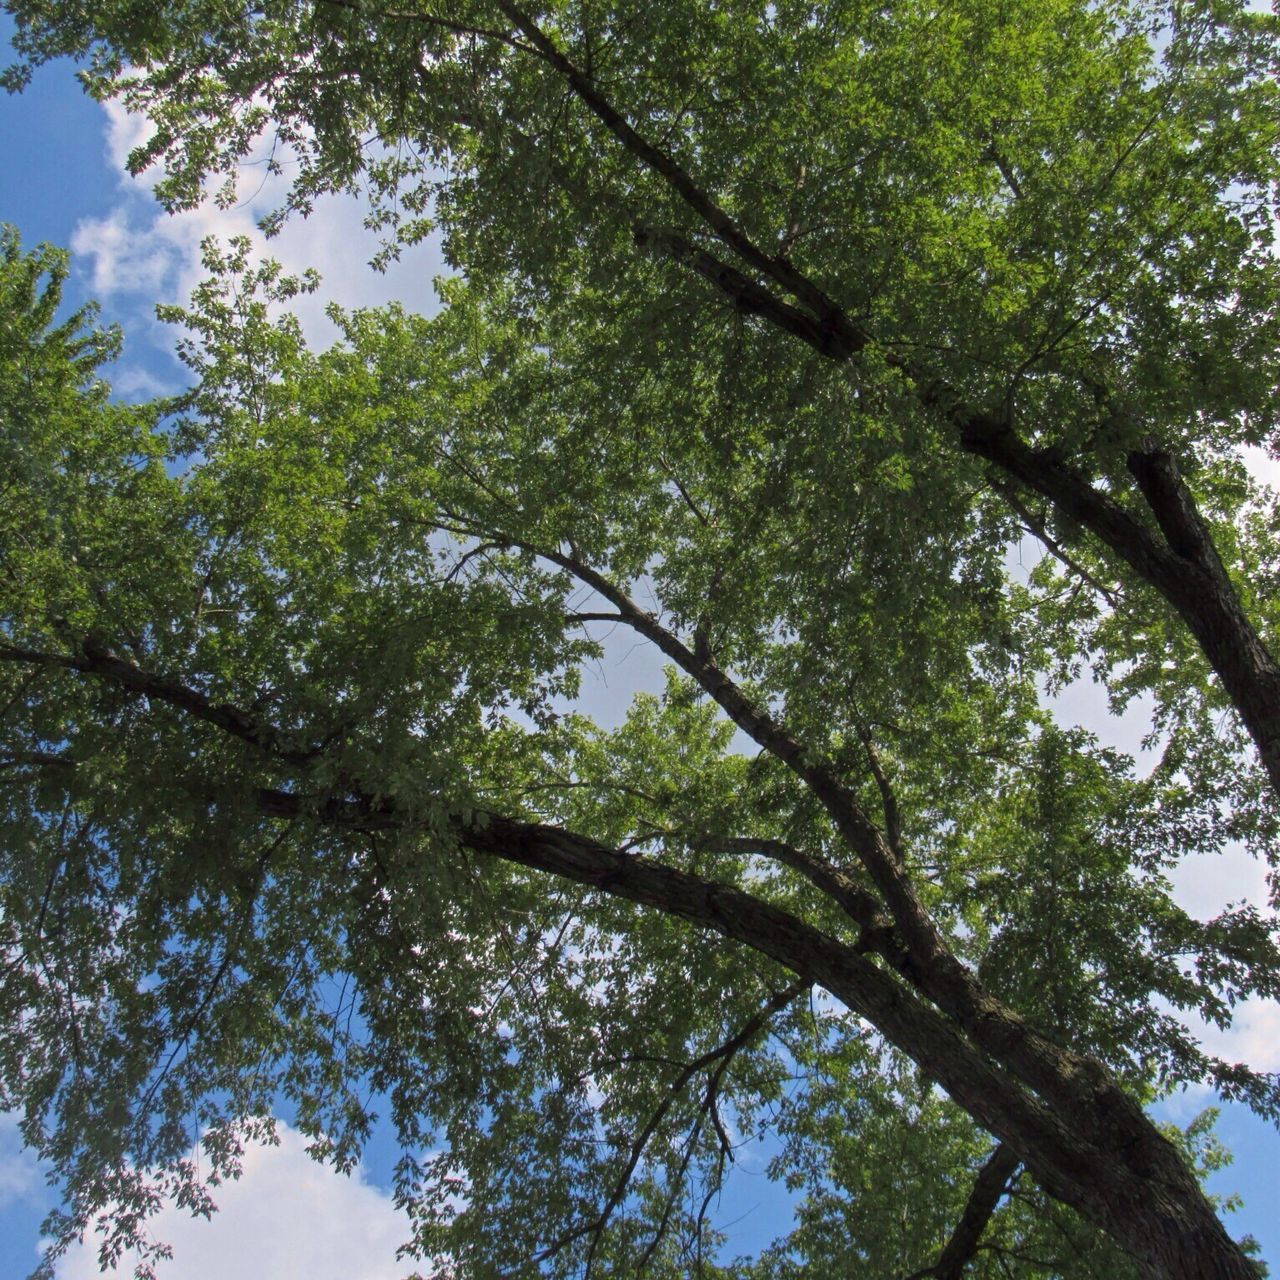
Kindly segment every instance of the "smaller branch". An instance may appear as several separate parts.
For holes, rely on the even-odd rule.
[[[569,612],[564,615],[566,622],[571,623],[601,622],[620,623],[627,623],[626,617],[618,613],[600,612]]]
[[[325,4],[364,16],[385,20],[402,21],[430,26],[457,35],[467,35],[494,40],[520,51],[541,59],[542,55],[531,45],[508,32],[466,24],[434,14],[374,8],[355,3],[351,0],[321,0]]]
[[[715,527],[715,522],[709,519],[698,506],[689,493],[687,489],[665,456],[660,455],[658,461],[663,471],[669,476],[690,512],[695,516],[704,527],[709,528]]]
[[[693,1227],[693,1243],[695,1258],[696,1276],[701,1280],[704,1274],[703,1263],[703,1241],[708,1209],[713,1198],[718,1195],[722,1187],[723,1161],[717,1167],[717,1179],[707,1187],[698,1210]]]
[[[511,0],[495,0],[498,8],[535,48],[543,59],[564,79],[577,97],[631,155],[665,182],[723,243],[730,247],[749,267],[777,284],[818,319],[819,325],[843,333],[845,341],[865,345],[867,338],[824,291],[784,257],[767,255],[736,220],[699,185],[674,157],[642,136],[612,102],[604,97],[590,77],[584,74],[532,17]]]
[[[894,792],[884,769],[869,729],[862,729],[861,736],[873,776],[881,795],[886,825],[886,835],[889,846],[901,866],[905,864],[905,848],[902,836],[899,810]]]
[[[1024,193],[1006,158],[992,142],[983,153],[983,158],[995,164],[1005,182],[1016,199],[1021,201],[1024,197]]]
[[[981,1237],[1019,1167],[1019,1159],[1009,1148],[1002,1144],[996,1146],[978,1173],[962,1214],[950,1238],[934,1264],[912,1274],[905,1280],[959,1280],[968,1265],[982,1246]]]
[[[459,557],[457,561],[451,568],[445,580],[449,582],[453,582],[470,560],[492,551],[505,550],[505,544],[488,542],[480,544],[468,550]]]
[[[115,654],[94,636],[81,640],[79,653],[74,655],[53,654],[0,643],[0,660],[61,669],[102,677],[131,694],[171,705],[221,729],[279,759],[295,764],[309,763],[320,753],[320,749],[297,750],[286,746],[287,735],[271,727],[263,725],[237,707],[227,703],[215,703],[199,692],[170,679],[148,672]]]
[[[600,1213],[592,1220],[570,1230],[540,1252],[534,1261],[541,1262],[549,1260],[574,1241],[589,1233],[598,1237],[625,1196],[627,1188],[646,1146],[672,1107],[696,1075],[709,1067],[722,1064],[714,1077],[718,1080],[729,1060],[762,1030],[771,1016],[785,1007],[813,984],[801,978],[772,996],[742,1027],[732,1038],[688,1063],[671,1084],[666,1095],[633,1142],[625,1167]]]
[[[719,1143],[721,1156],[733,1160],[733,1148],[719,1111],[718,1100],[718,1093],[720,1076],[718,1072],[708,1089],[705,1109],[709,1114]]]
[[[696,850],[744,855],[759,854],[796,871],[841,908],[862,930],[864,950],[882,951],[893,938],[893,922],[883,911],[877,898],[839,867],[804,852],[781,840],[747,837],[729,837],[705,835],[690,839],[690,846]],[[906,963],[901,947],[895,944],[888,951],[897,960]]]
[[[868,344],[870,338],[840,312],[817,320],[806,311],[776,296],[773,292],[680,234],[638,225],[632,231],[637,248],[664,256],[700,275],[715,287],[741,313],[760,316],[800,338],[824,356],[838,361],[847,359]]]
[[[1003,1263],[1004,1258],[1009,1258],[1038,1267],[1049,1274],[1060,1274],[1068,1262],[1076,1260],[1073,1255],[1065,1259],[1050,1259],[1040,1258],[1027,1253],[991,1243],[979,1245],[977,1252],[989,1252]]]
[[[679,1167],[668,1191],[661,1216],[651,1239],[635,1266],[633,1274],[637,1277],[643,1275],[667,1232],[674,1207],[685,1178],[706,1118],[706,1109],[700,1109],[688,1134]],[[585,1280],[590,1280],[590,1256]],[[592,1245],[592,1257],[598,1240],[598,1235]]]
[[[1083,566],[1055,539],[1049,534],[1045,525],[1018,496],[1011,486],[996,481],[994,486],[1014,510],[1028,531],[1062,564],[1101,596],[1113,611],[1118,611],[1120,603],[1114,592],[1102,583]]]

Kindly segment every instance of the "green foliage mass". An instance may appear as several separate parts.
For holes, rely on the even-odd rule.
[[[312,351],[287,304],[320,283],[250,261],[246,243],[206,247],[207,278],[173,320],[193,384],[181,398],[142,407],[115,404],[99,373],[118,345],[86,312],[57,321],[64,257],[4,237],[0,258],[0,1098],[61,1182],[50,1260],[105,1214],[104,1261],[145,1242],[144,1219],[169,1197],[200,1212],[274,1108],[289,1107],[321,1158],[351,1169],[380,1113],[401,1140],[396,1189],[420,1264],[442,1276],[938,1277],[990,1160],[1010,1159],[960,1266],[981,1277],[1195,1275],[1200,1246],[1247,1269],[1194,1186],[1224,1159],[1205,1118],[1162,1138],[1135,1108],[1200,1083],[1280,1117],[1277,1079],[1208,1053],[1185,1019],[1227,1026],[1239,1000],[1280,996],[1276,917],[1244,902],[1205,922],[1175,904],[1169,879],[1184,858],[1243,845],[1275,858],[1267,705],[1239,692],[1232,645],[1269,680],[1280,520],[1241,459],[1277,439],[1280,270],[1272,242],[1280,125],[1275,19],[1233,3],[747,3],[415,5],[9,0],[25,65],[73,53],[89,91],[147,112],[157,127],[132,164],[164,163],[161,199],[190,207],[268,135],[295,175],[284,216],[335,190],[361,190],[388,248],[438,232],[452,266],[437,315],[331,310],[339,341]],[[796,1228],[755,1259],[736,1258],[708,1216],[741,1144],[764,1132],[797,1205]],[[1147,698],[1155,763],[1140,764],[1056,719],[1048,696],[1087,668],[1119,707]],[[583,713],[583,680],[619,632],[669,659],[667,686],[608,729]],[[1186,1271],[1169,1262],[1142,1195],[1113,1211],[1081,1188],[1130,1161],[1188,1225]],[[1227,644],[1161,574],[1176,552],[1240,615]],[[1142,475],[1168,457],[1210,551],[1186,537]],[[833,993],[823,955],[862,977]]]

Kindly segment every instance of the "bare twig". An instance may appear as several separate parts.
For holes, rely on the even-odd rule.
[[[624,1169],[599,1214],[594,1218],[573,1228],[537,1254],[538,1262],[549,1260],[574,1241],[590,1234],[598,1240],[613,1213],[621,1203],[645,1148],[670,1110],[696,1075],[710,1067],[719,1065],[714,1078],[719,1079],[732,1057],[760,1033],[772,1016],[810,987],[808,980],[798,980],[774,995],[728,1040],[685,1065],[670,1085],[665,1096],[632,1143]]]
[[[1114,592],[1102,583],[1072,556],[1048,531],[1044,522],[1033,513],[1011,486],[999,483],[995,486],[1019,517],[1028,531],[1062,564],[1101,596],[1113,611],[1119,609],[1120,603]]]

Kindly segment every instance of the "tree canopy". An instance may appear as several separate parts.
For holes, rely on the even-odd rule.
[[[437,315],[335,310],[340,341],[311,351],[286,305],[315,283],[251,261],[245,243],[207,247],[208,278],[175,320],[193,388],[176,402],[117,405],[99,373],[114,344],[87,313],[56,321],[64,259],[6,237],[0,257],[0,707],[0,1099],[64,1183],[53,1254],[106,1212],[105,1259],[143,1240],[145,1217],[167,1197],[196,1209],[282,1099],[325,1159],[350,1168],[382,1108],[404,1146],[396,1180],[421,1266],[447,1276],[1255,1277],[1199,1185],[1222,1156],[1204,1122],[1168,1133],[1143,1108],[1193,1081],[1280,1118],[1280,1081],[1204,1051],[1183,1015],[1226,1025],[1237,1000],[1280,995],[1276,917],[1245,902],[1206,922],[1175,905],[1168,877],[1183,858],[1240,843],[1274,861],[1280,782],[1280,669],[1274,657],[1280,518],[1242,459],[1277,440],[1280,268],[1273,246],[1280,154],[1277,19],[1228,0],[1043,0],[577,3],[190,0],[167,6],[5,0],[18,25],[12,89],[41,61],[72,54],[88,91],[149,114],[156,130],[131,163],[164,166],[157,193],[174,209],[233,193],[239,164],[267,139],[298,218],[329,191],[361,192],[388,249],[438,232],[452,267]],[[706,1218],[740,1139],[774,1130],[773,1174],[797,1195],[796,1229],[757,1258],[732,1259]],[[581,678],[609,636],[627,633],[666,657],[667,689],[603,729],[581,714]],[[1154,768],[1055,718],[1049,696],[1087,672],[1118,707],[1150,705]],[[1010,552],[1024,538],[1041,549],[1026,570]]]

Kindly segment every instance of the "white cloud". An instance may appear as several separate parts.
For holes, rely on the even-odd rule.
[[[122,293],[145,294],[153,300],[162,294],[184,265],[180,249],[163,233],[164,227],[154,228],[150,234],[140,234],[126,210],[118,207],[104,218],[79,220],[73,232],[71,246],[73,253],[88,259],[91,264],[89,283],[95,295],[106,297]]]
[[[181,382],[163,380],[150,371],[138,366],[127,366],[122,370],[115,372],[111,378],[112,391],[115,395],[126,400],[145,400],[163,396],[176,394],[183,389]]]
[[[1238,845],[1231,845],[1220,854],[1204,853],[1187,855],[1170,873],[1175,901],[1197,919],[1208,920],[1220,915],[1229,906],[1246,902],[1268,911],[1267,862],[1252,855]],[[1185,1011],[1177,1013],[1209,1053],[1231,1063],[1243,1062],[1257,1072],[1280,1072],[1280,1002],[1262,999],[1248,999],[1234,1006],[1231,1025],[1223,1030]]]
[[[1280,457],[1275,456],[1268,450],[1254,446],[1246,446],[1242,451],[1246,467],[1255,480],[1274,489],[1280,489]]]
[[[120,100],[110,100],[102,104],[107,120],[107,149],[108,157],[113,166],[123,174],[127,172],[127,165],[130,154],[149,140],[155,133],[154,127],[147,116],[129,112]],[[143,175],[141,180],[153,185],[159,174],[152,171],[151,175]]]
[[[1174,901],[1195,918],[1207,921],[1223,913],[1229,906],[1247,903],[1269,912],[1268,864],[1235,843],[1222,852],[1186,853],[1169,872]],[[1280,1071],[1280,1003],[1257,999],[1241,1002],[1233,1011],[1233,1023],[1224,1031],[1183,1010],[1176,1013],[1208,1052],[1229,1062],[1244,1062],[1257,1071]],[[1058,723],[1084,725],[1104,743],[1134,756],[1139,772],[1154,763],[1154,753],[1143,751],[1140,741],[1150,726],[1151,697],[1136,698],[1121,717],[1110,713],[1102,688],[1086,677],[1075,682],[1049,702]],[[1192,1114],[1212,1101],[1207,1086],[1194,1093]]]
[[[289,219],[280,235],[269,240],[258,230],[258,221],[283,203],[288,184],[285,176],[265,174],[262,157],[252,156],[245,162],[246,197],[233,208],[223,209],[210,200],[196,209],[170,215],[157,206],[152,192],[159,174],[153,170],[134,177],[127,172],[127,156],[149,136],[150,124],[113,101],[103,107],[107,163],[118,173],[118,203],[105,217],[81,220],[74,229],[71,248],[87,268],[89,291],[125,310],[127,329],[147,328],[160,346],[173,347],[173,331],[155,332],[152,311],[155,302],[184,302],[203,275],[200,259],[200,242],[213,235],[224,243],[233,236],[249,237],[255,257],[276,259],[290,275],[313,267],[323,278],[322,296],[300,297],[293,305],[311,342],[321,344],[332,340],[336,331],[323,312],[329,301],[346,308],[377,306],[395,300],[424,313],[435,308],[432,279],[445,270],[437,241],[412,247],[384,274],[367,266],[380,246],[378,237],[363,225],[365,210],[355,197],[331,197],[318,201],[309,217]]]
[[[16,1119],[12,1113],[0,1113],[0,1211],[13,1204],[38,1199],[42,1193],[44,1184],[39,1165],[35,1157],[23,1146]]]
[[[1264,860],[1254,856],[1239,845],[1230,845],[1221,853],[1191,853],[1183,857],[1170,874],[1175,902],[1197,919],[1210,920],[1219,915],[1230,905],[1249,902],[1265,912],[1268,908],[1268,866]]]
[[[186,1211],[168,1206],[151,1222],[151,1235],[173,1247],[173,1259],[156,1265],[158,1280],[226,1280],[227,1276],[263,1280],[400,1280],[414,1270],[412,1262],[396,1260],[396,1250],[411,1235],[407,1217],[394,1207],[390,1196],[366,1182],[360,1171],[348,1178],[309,1158],[302,1135],[280,1123],[278,1147],[257,1145],[246,1147],[241,1178],[213,1190],[219,1210],[210,1219],[192,1218]],[[113,1271],[99,1272],[96,1242],[91,1238],[68,1254],[58,1268],[58,1280],[97,1280],[101,1276],[131,1277],[134,1260],[126,1257]]]
[[[1240,1003],[1234,1008],[1232,1025],[1223,1031],[1188,1014],[1183,1014],[1192,1032],[1197,1035],[1205,1051],[1231,1063],[1245,1063],[1255,1071],[1269,1073],[1280,1072],[1280,1002],[1273,1000],[1250,1000]]]
[[[1106,689],[1087,672],[1048,699],[1049,708],[1056,722],[1065,727],[1078,725],[1097,735],[1101,744],[1134,757],[1139,773],[1156,764],[1154,753],[1145,751],[1141,742],[1150,729],[1153,701],[1147,693],[1133,699],[1122,714],[1117,715],[1109,709]]]

